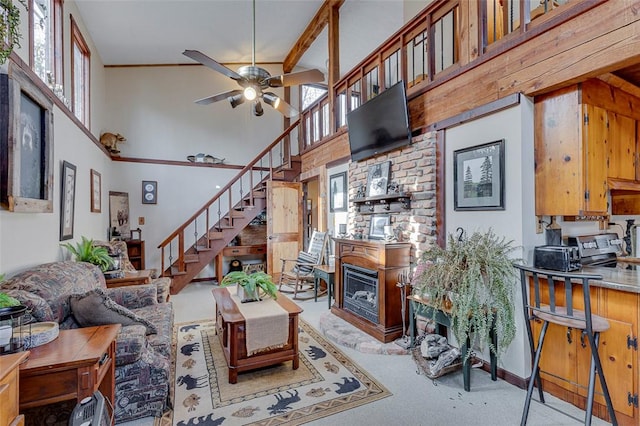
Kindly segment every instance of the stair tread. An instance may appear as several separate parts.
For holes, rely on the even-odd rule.
[[[212,249],[206,246],[196,246],[195,249],[200,252],[207,251],[211,251]]]
[[[184,257],[184,263],[194,263],[199,262],[199,256],[196,254],[186,254]]]

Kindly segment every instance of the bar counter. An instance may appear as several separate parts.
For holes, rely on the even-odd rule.
[[[640,294],[640,270],[623,269],[619,267],[614,268],[608,267],[584,267],[576,273],[584,273],[602,275],[602,281],[591,281],[591,285],[599,287],[612,289],[627,292]],[[640,266],[633,264],[632,266]],[[622,262],[620,259],[618,263]]]

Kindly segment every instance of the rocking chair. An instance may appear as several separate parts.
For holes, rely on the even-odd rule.
[[[279,291],[286,293],[293,293],[293,299],[302,300],[306,300],[314,297],[313,294],[308,297],[299,297],[298,293],[314,289],[315,283],[313,271],[315,267],[323,263],[324,255],[329,233],[314,230],[311,237],[307,251],[300,251],[297,259],[282,259],[282,269],[279,284]]]

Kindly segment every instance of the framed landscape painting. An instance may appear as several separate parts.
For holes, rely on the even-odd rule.
[[[454,151],[454,210],[504,210],[504,195],[505,145],[505,140],[494,141],[494,142]]]

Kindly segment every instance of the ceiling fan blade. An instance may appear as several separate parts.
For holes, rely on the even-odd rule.
[[[195,101],[195,103],[202,105],[207,105],[218,101],[223,100],[236,95],[244,93],[242,89],[234,89],[201,99]]]
[[[298,111],[289,104],[280,98],[272,92],[265,92],[261,98],[269,105],[284,115],[285,117],[290,118],[290,117],[298,114]]]
[[[208,56],[196,50],[185,50],[182,54],[202,64],[235,80],[238,81],[243,79],[243,77],[234,71],[219,63]]]
[[[318,69],[310,70],[286,74],[271,77],[266,80],[267,84],[271,87],[279,87],[299,85],[301,84],[308,83],[320,82],[324,80],[324,74]]]

